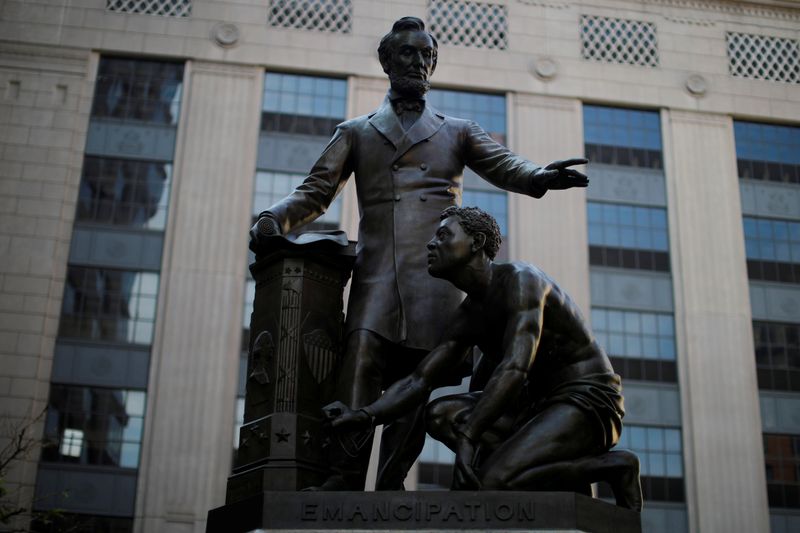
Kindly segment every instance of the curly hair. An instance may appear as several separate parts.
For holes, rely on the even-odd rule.
[[[495,219],[491,215],[476,207],[462,207],[450,206],[441,213],[440,221],[450,217],[457,217],[461,226],[468,235],[473,236],[479,233],[483,233],[486,237],[486,241],[483,248],[485,252],[490,259],[494,259],[500,247],[502,240],[499,227]]]
[[[406,31],[425,31],[425,25],[423,21],[416,17],[407,16],[399,19],[394,23],[390,32],[383,36],[379,44],[378,50],[378,55],[380,63],[386,73],[388,73],[388,65],[394,46],[394,37],[399,33]],[[438,43],[434,36],[429,32],[427,32],[431,39],[434,47],[432,61],[432,66],[434,71],[436,66],[438,57]]]

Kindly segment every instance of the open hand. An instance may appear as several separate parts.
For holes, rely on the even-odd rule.
[[[546,166],[539,169],[534,173],[533,178],[540,186],[546,189],[559,190],[575,187],[587,187],[589,182],[588,177],[584,174],[568,167],[576,165],[582,165],[588,163],[588,160],[584,158],[572,158],[552,162]]]

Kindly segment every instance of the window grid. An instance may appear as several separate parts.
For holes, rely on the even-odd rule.
[[[109,118],[127,121],[176,126],[178,119],[182,94],[183,72],[183,64],[138,59],[102,58],[98,70],[91,114],[92,118]]]
[[[657,67],[659,63],[658,50],[655,24],[641,21],[585,15],[581,15],[580,26],[583,59],[611,63],[627,64],[639,66]]]
[[[727,32],[726,37],[730,72],[732,76],[791,83],[800,83],[800,41],[787,38],[743,33]]]
[[[42,461],[51,462],[138,468],[146,395],[144,391],[52,384],[45,429],[46,438],[54,444],[43,448]]]
[[[591,162],[624,166],[659,169],[663,168],[662,149],[659,114],[655,111],[628,109],[591,105],[583,105],[585,151],[587,157]]]
[[[800,263],[800,222],[744,216],[743,220],[746,250],[747,259],[793,263]]]
[[[787,183],[800,184],[800,127],[791,126],[734,121],[734,129],[736,146],[738,174],[741,179],[749,179]]]
[[[439,43],[478,48],[505,50],[508,46],[508,21],[507,8],[502,5],[489,3],[460,0],[430,0],[428,4],[428,17],[431,33],[435,36]]]
[[[496,140],[502,144],[506,142],[506,98],[502,95],[469,92],[444,89],[432,89],[427,96],[428,102],[437,109],[451,116],[475,121]]]
[[[190,16],[192,7],[191,0],[107,0],[106,4],[107,10],[125,13],[155,15],[177,17],[186,17]]]
[[[662,149],[659,112],[655,111],[619,108],[587,104],[583,106],[584,134],[584,139],[587,144],[593,144],[645,149],[658,151]]]
[[[758,376],[759,387],[763,389],[774,390],[800,391],[800,324],[781,323],[760,321],[753,321],[753,330],[755,354]]]
[[[592,327],[599,344],[604,347],[609,355],[620,357],[630,357],[655,360],[674,361],[676,357],[674,319],[670,314],[592,307],[591,312]]]
[[[172,164],[166,163],[85,156],[77,206],[76,221],[163,231],[165,227],[171,186]]]
[[[668,252],[669,248],[667,232],[667,218],[666,209],[662,208],[635,206],[620,204],[593,202],[587,202],[589,230],[588,239],[590,245],[609,247],[645,250],[652,250]]]
[[[683,477],[681,430],[677,428],[666,428],[630,425],[626,425],[621,435],[617,448],[622,449],[628,449],[636,453],[640,460],[641,474],[645,476],[662,477]]]
[[[352,28],[352,5],[350,0],[271,0],[268,21],[271,26],[305,30],[310,30],[340,33],[350,33]]]
[[[341,79],[277,73],[266,73],[262,105],[261,130],[329,137],[333,132],[336,125],[343,121],[346,114],[346,100],[347,82]]]
[[[800,508],[800,435],[770,434],[764,432],[763,436],[766,474],[768,487],[768,499],[770,507]]]
[[[69,265],[68,269],[59,330],[59,337],[88,339],[137,344],[150,344],[152,340],[158,291],[159,277],[158,273]]]

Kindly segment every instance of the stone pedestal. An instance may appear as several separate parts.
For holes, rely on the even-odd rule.
[[[248,361],[244,423],[240,431],[240,445],[227,489],[226,502],[230,504],[267,491],[294,491],[323,482],[329,474],[324,456],[327,439],[321,428],[321,407],[331,401],[341,354],[343,319],[343,291],[355,258],[354,245],[341,233],[336,236],[306,234],[294,240],[273,236],[265,247],[270,253],[258,256],[251,269],[256,285]]]
[[[584,495],[566,492],[497,492],[493,491],[465,492],[432,491],[428,492],[299,492],[265,492],[233,504],[210,511],[207,523],[207,533],[239,533],[263,530],[274,532],[304,531],[393,530],[428,531],[524,531],[535,532],[556,531],[607,533],[641,533],[640,514]]]

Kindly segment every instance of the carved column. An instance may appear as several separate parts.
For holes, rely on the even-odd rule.
[[[299,245],[281,237],[274,237],[270,244],[271,252],[257,260],[250,268],[256,284],[247,376],[244,424],[240,431],[240,445],[232,475],[228,480],[227,503],[232,503],[266,490],[297,490],[321,483],[329,473],[324,456],[327,441],[321,429],[321,407],[331,401],[341,354],[343,319],[343,290],[355,258],[354,244],[341,235],[340,241],[322,240]]]

